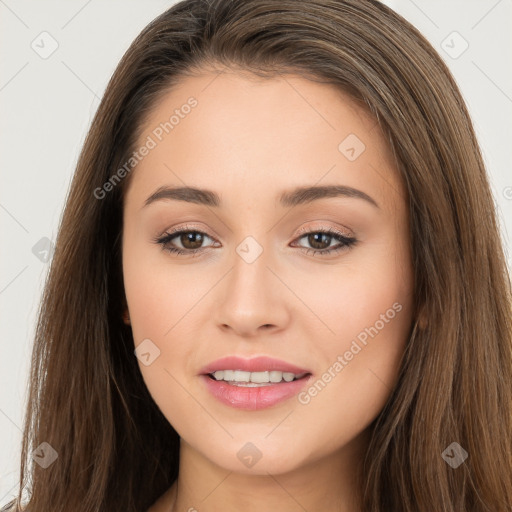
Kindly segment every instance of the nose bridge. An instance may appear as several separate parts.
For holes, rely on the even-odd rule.
[[[231,277],[231,289],[230,293],[243,294],[239,299],[251,298],[256,299],[263,292],[268,291],[264,295],[269,299],[268,286],[269,286],[268,279],[270,272],[267,266],[269,264],[270,254],[268,247],[264,247],[265,242],[260,235],[261,244],[254,236],[250,235],[244,238],[235,248],[235,254],[233,258],[233,273]]]
[[[261,254],[269,252],[264,250],[263,243],[267,244],[266,243],[266,238],[264,242],[262,239],[262,235],[257,236],[260,239],[261,243],[252,235],[248,235],[239,243],[235,250],[237,254],[242,261],[248,265],[251,265],[258,260],[261,260]]]
[[[229,326],[239,333],[247,333],[254,332],[262,325],[283,326],[285,311],[284,302],[279,299],[280,294],[278,281],[268,267],[272,266],[272,255],[270,249],[264,246],[265,242],[257,240],[255,236],[247,236],[236,246],[232,261],[232,270],[226,277],[225,293],[224,300],[219,303],[218,322],[224,326]]]

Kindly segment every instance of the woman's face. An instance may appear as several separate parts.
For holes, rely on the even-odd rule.
[[[125,201],[122,254],[126,297],[140,371],[155,402],[186,444],[198,457],[231,471],[259,474],[287,472],[326,457],[335,457],[357,441],[382,409],[395,384],[400,361],[410,328],[413,286],[406,195],[381,130],[373,118],[333,86],[290,75],[258,82],[236,72],[206,73],[184,79],[153,108],[138,142],[138,161]]]

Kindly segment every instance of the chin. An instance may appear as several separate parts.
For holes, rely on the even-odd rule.
[[[281,439],[277,438],[271,443],[266,440],[246,441],[241,443],[233,441],[221,449],[217,449],[212,453],[204,453],[214,464],[226,470],[241,474],[268,476],[269,473],[275,475],[287,473],[295,470],[307,463],[307,456],[305,450],[297,450],[297,446],[301,446],[300,442],[293,441],[288,444],[283,443]]]

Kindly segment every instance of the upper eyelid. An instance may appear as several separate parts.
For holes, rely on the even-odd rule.
[[[327,233],[329,232],[336,237],[355,241],[356,237],[351,233],[344,233],[339,229],[331,227],[321,226],[322,227],[303,228],[297,233],[293,240],[294,242],[312,233]],[[185,227],[180,227],[174,230],[166,231],[158,238],[161,240],[168,238],[168,242],[183,233],[188,233],[193,232],[200,233],[211,239],[216,243],[218,242],[215,237],[208,234],[207,232],[197,228],[184,226]]]
[[[340,228],[326,225],[325,224],[317,227],[315,226],[302,227],[297,233],[297,237],[304,234],[326,231],[332,231],[341,236],[348,238],[352,238],[356,236],[351,229],[347,227]],[[177,228],[167,229],[159,236],[163,237],[167,235],[175,235],[184,232],[198,232],[212,238],[220,238],[216,235],[211,235],[205,230],[196,226],[185,225]]]

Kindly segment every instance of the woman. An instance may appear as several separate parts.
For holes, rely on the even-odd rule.
[[[512,353],[511,290],[488,180],[467,109],[451,74],[431,46],[409,23],[379,2],[354,0],[274,1],[185,0],[173,6],[145,28],[124,56],[108,86],[85,143],[68,198],[39,315],[23,444],[20,494],[31,476],[28,511],[296,510],[353,511],[483,511],[512,509]],[[25,462],[29,455],[35,463],[29,472]]]

